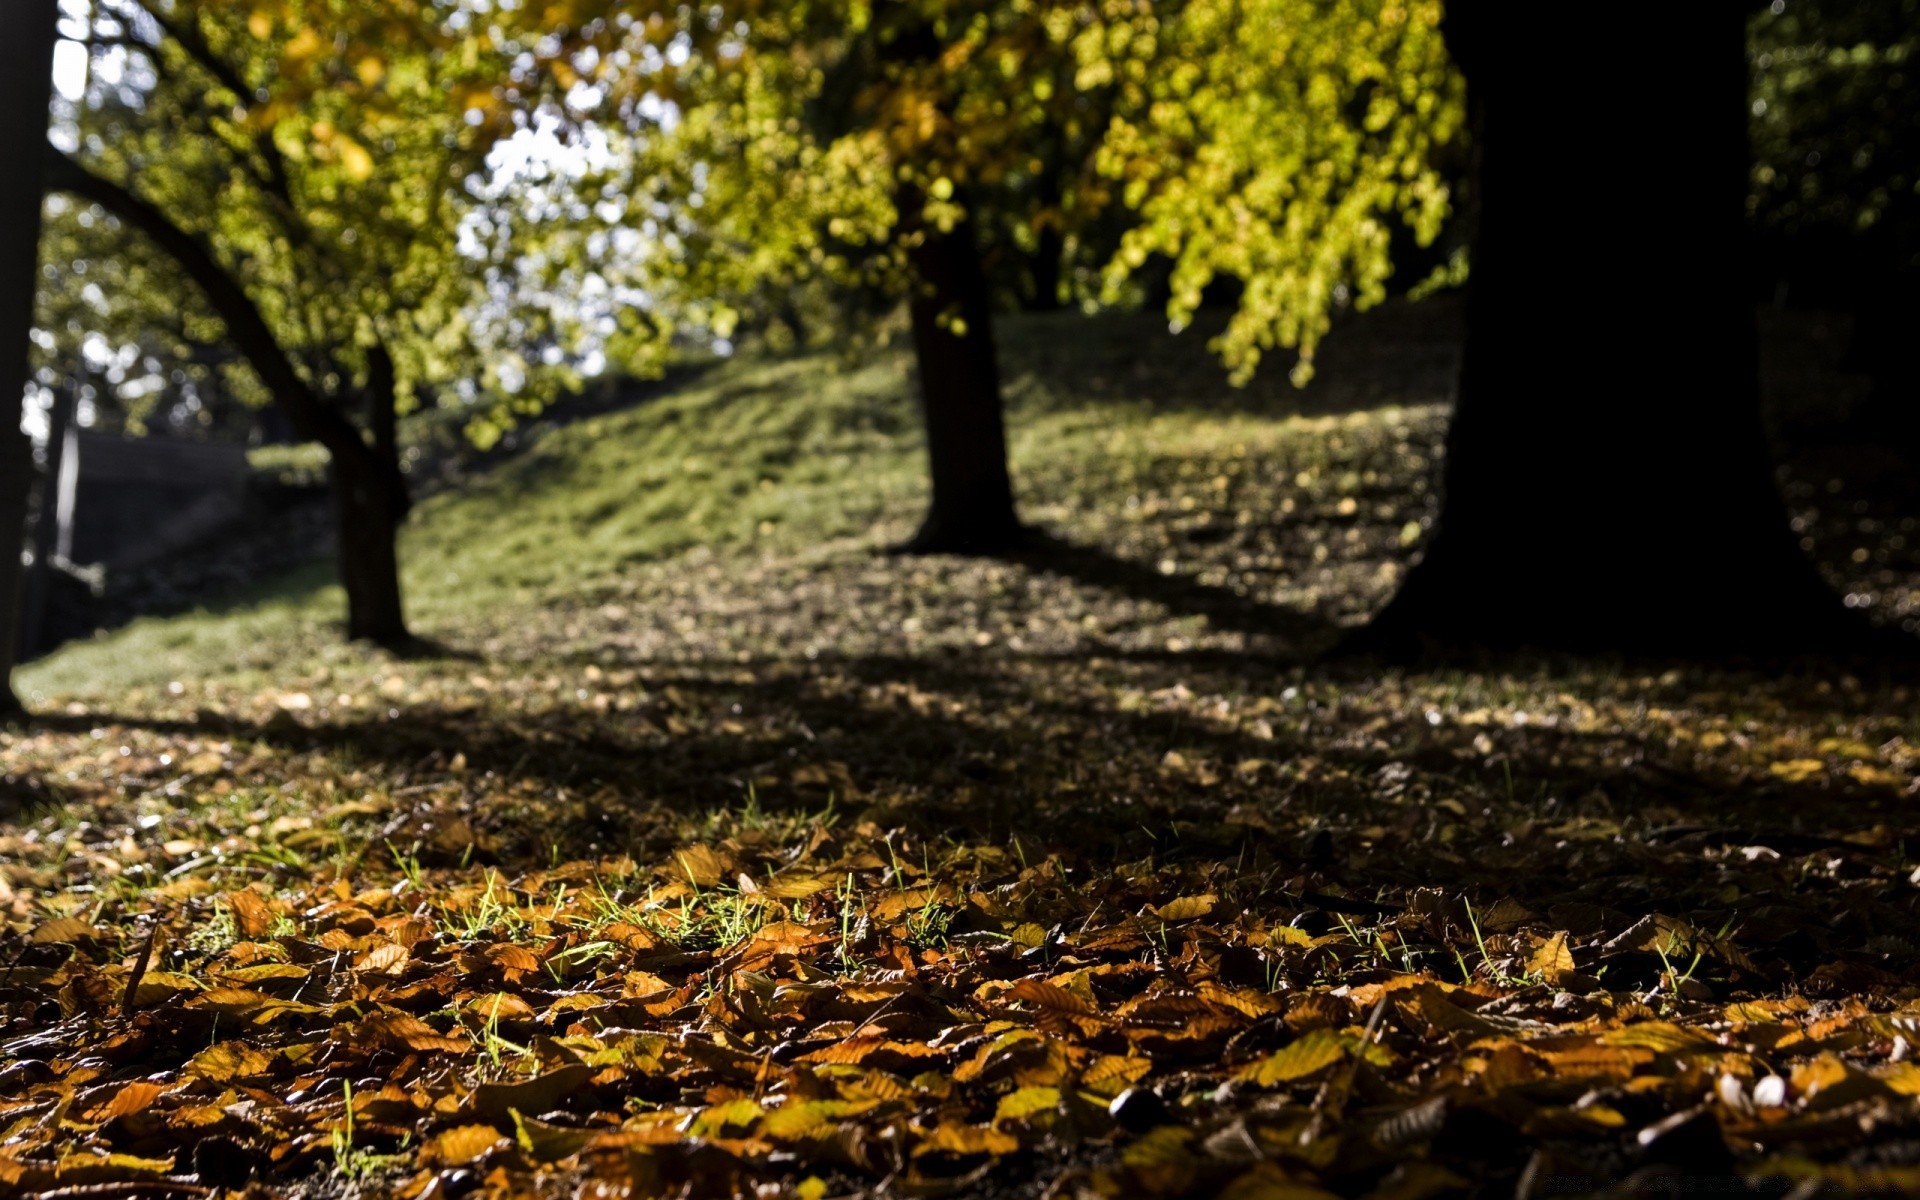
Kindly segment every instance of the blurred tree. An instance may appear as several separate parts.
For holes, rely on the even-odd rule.
[[[33,317],[42,194],[39,166],[47,134],[48,102],[58,9],[57,0],[10,0],[0,8],[0,160],[12,164],[0,179],[0,277],[0,721],[19,715],[22,707],[11,687],[11,673],[21,642],[22,550],[32,473],[31,443],[22,425],[24,399],[29,383],[29,340]]]
[[[1851,364],[1874,380],[1868,408],[1882,429],[1898,429],[1910,449],[1920,450],[1920,357],[1912,352],[1912,335],[1920,326],[1920,68],[1920,0],[1863,4],[1818,0],[1790,0],[1760,13],[1752,29],[1754,170],[1752,205],[1765,284],[1776,301],[1848,313],[1852,318]]]
[[[1447,204],[1426,156],[1457,125],[1434,3],[1410,6],[1385,0],[1193,0],[1153,4],[1062,0],[909,0],[841,5],[745,0],[686,9],[660,4],[647,19],[612,20],[588,68],[609,112],[671,108],[670,135],[645,139],[631,189],[672,206],[645,216],[663,282],[694,320],[727,335],[824,281],[850,295],[904,298],[916,354],[933,487],[930,508],[909,550],[995,551],[1018,539],[992,325],[996,274],[1035,307],[1126,298],[1129,277],[1157,255],[1175,259],[1172,316],[1184,322],[1216,275],[1243,279],[1250,297],[1219,347],[1237,368],[1249,370],[1263,348],[1296,345],[1308,356],[1336,304],[1373,299],[1386,272],[1387,223],[1401,216],[1430,233]],[[1085,270],[1090,250],[1112,245],[1118,228],[1131,228],[1103,270]]]
[[[1103,169],[1120,182],[1127,207],[1140,215],[1108,269],[1110,295],[1153,254],[1172,259],[1169,315],[1178,326],[1193,317],[1208,287],[1223,276],[1241,284],[1239,303],[1216,347],[1239,380],[1250,376],[1267,350],[1297,349],[1296,379],[1304,381],[1335,311],[1382,301],[1394,266],[1391,245],[1396,227],[1405,227],[1421,246],[1433,241],[1450,211],[1449,190],[1437,163],[1464,121],[1461,88],[1440,33],[1440,3],[1308,2],[1297,0],[1190,0],[1160,24],[1143,74],[1145,94],[1116,120],[1101,152]]]
[[[267,425],[284,426],[266,416],[278,410],[259,408],[260,390],[244,360],[225,340],[219,320],[200,299],[193,281],[144,235],[114,220],[102,219],[94,207],[59,193],[47,199],[40,258],[55,268],[42,274],[36,308],[35,380],[44,389],[73,389],[84,403],[92,431],[245,441]],[[169,308],[153,303],[156,295],[173,298]]]
[[[1447,36],[1468,78],[1478,157],[1467,342],[1438,529],[1424,557],[1358,644],[1398,652],[1471,646],[1700,655],[1798,652],[1852,643],[1860,631],[1792,539],[1760,425],[1745,205],[1749,179],[1746,5],[1729,0],[1667,7],[1656,20],[1601,36],[1591,9],[1553,5],[1528,14],[1529,53],[1509,52],[1505,16],[1487,0],[1457,0],[1448,13]]]
[[[102,298],[95,317],[144,331],[181,324],[179,345],[226,340],[250,369],[225,381],[283,409],[297,433],[327,450],[337,503],[340,577],[348,597],[348,636],[396,644],[407,638],[394,539],[411,503],[399,453],[398,418],[424,400],[466,405],[483,440],[520,411],[538,408],[569,376],[568,332],[562,319],[501,283],[513,251],[511,227],[475,220],[487,152],[517,127],[499,86],[528,63],[456,0],[273,0],[246,6],[211,0],[96,0],[82,37],[93,58],[92,80],[57,135],[48,184],[144,236],[198,287],[198,303],[167,293]]]

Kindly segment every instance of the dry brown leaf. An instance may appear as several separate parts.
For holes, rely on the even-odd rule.
[[[1033,979],[1026,979],[1018,982],[1003,995],[1007,1000],[1024,1002],[1046,1010],[1077,1016],[1096,1016],[1098,1011],[1092,1003],[1057,985]]]

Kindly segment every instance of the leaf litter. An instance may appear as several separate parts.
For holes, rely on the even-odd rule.
[[[632,804],[622,790],[669,795],[690,784],[644,746],[799,715],[734,711],[764,680],[753,671],[697,701],[636,675],[624,693],[661,721],[616,755],[576,712],[517,779],[473,763],[497,757],[483,731],[539,711],[512,687],[483,689],[444,666],[423,669],[413,701],[474,731],[401,767],[362,753],[265,695],[186,720],[95,725],[90,714],[11,741],[8,769],[40,768],[63,802],[4,838],[7,966],[0,974],[0,1186],[10,1194],[202,1194],[236,1187],[311,1193],[319,1180],[394,1195],[957,1195],[1023,1191],[1066,1196],[1570,1194],[1667,1176],[1729,1179],[1753,1195],[1901,1192],[1918,1186],[1920,991],[1905,813],[1915,793],[1912,743],[1869,714],[1851,739],[1798,725],[1783,689],[1767,723],[1652,707],[1604,677],[1526,685],[1502,708],[1455,680],[1303,681],[1270,695],[1159,688],[1141,699],[1154,718],[1111,747],[1112,778],[1074,775],[1060,729],[999,746],[1026,786],[995,789],[996,766],[940,804],[852,761],[774,755],[729,805]],[[1322,714],[1327,724],[1285,738],[1274,731],[1280,713]],[[968,705],[984,727],[1017,739],[1027,724]],[[1262,746],[1267,757],[1225,761],[1225,745]],[[1145,738],[1173,718],[1178,749]],[[996,683],[1027,677],[1008,659]]]

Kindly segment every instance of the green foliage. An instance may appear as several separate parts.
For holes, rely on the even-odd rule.
[[[1906,268],[1913,266],[1914,239],[1920,223],[1920,98],[1916,94],[1916,53],[1920,53],[1920,1],[1894,0],[1870,5],[1834,3],[1829,0],[1790,0],[1756,17],[1751,33],[1754,79],[1752,127],[1756,158],[1752,204],[1761,226],[1785,232],[1889,232],[1907,246]]]
[[[625,195],[648,195],[668,214],[648,228],[654,281],[687,318],[727,336],[739,322],[763,323],[810,288],[867,298],[903,296],[914,283],[903,253],[915,240],[974,218],[990,266],[1046,251],[1063,255],[1065,286],[1086,306],[1131,300],[1128,280],[1151,261],[1173,262],[1172,318],[1184,325],[1216,276],[1243,284],[1242,311],[1216,347],[1243,380],[1274,345],[1312,351],[1336,306],[1376,302],[1385,292],[1391,224],[1403,220],[1429,241],[1448,212],[1448,189],[1431,159],[1461,125],[1460,90],[1438,33],[1439,4],[1356,0],[1334,6],[1295,0],[1142,4],[1077,0],[922,0],[898,5],[738,2],[688,10],[661,6],[644,20],[610,24],[590,56],[605,98],[601,117],[670,110],[674,119],[636,134],[638,159]]]
[[[1176,260],[1169,314],[1177,324],[1190,320],[1215,276],[1229,275],[1245,285],[1238,312],[1215,346],[1239,379],[1249,377],[1266,349],[1297,346],[1302,356],[1295,376],[1304,382],[1332,311],[1347,302],[1364,308],[1385,298],[1392,221],[1405,219],[1423,245],[1435,238],[1449,211],[1449,188],[1433,162],[1435,151],[1460,131],[1463,95],[1439,34],[1440,4],[1361,0],[1331,4],[1289,0],[1201,0],[1180,6],[1169,22],[1139,18],[1126,47],[1145,41],[1150,49],[1132,52],[1141,82],[1133,116],[1118,119],[1101,156],[1104,169],[1124,182],[1124,200],[1142,216],[1109,269],[1109,292],[1156,252]],[[1110,70],[1097,49],[1081,51],[1086,72]]]

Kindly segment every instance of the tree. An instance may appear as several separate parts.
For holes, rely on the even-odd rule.
[[[47,131],[47,111],[58,11],[57,0],[13,0],[0,10],[0,160],[10,164],[0,183],[0,271],[0,720],[17,715],[22,708],[11,687],[11,671],[20,646],[21,550],[32,470],[30,442],[22,427],[22,403],[28,383],[29,337],[32,323],[42,195],[38,167]]]
[[[1854,627],[1791,537],[1759,419],[1756,333],[1747,272],[1748,84],[1743,8],[1727,1],[1663,9],[1659,22],[1630,42],[1631,69],[1573,70],[1605,46],[1593,11],[1560,5],[1528,14],[1529,54],[1496,48],[1506,29],[1489,3],[1453,4],[1446,32],[1469,82],[1478,159],[1467,339],[1438,529],[1424,557],[1358,644],[1400,652],[1474,647],[1697,654],[1802,651],[1844,642]]]
[[[97,0],[88,34],[97,74],[49,162],[50,186],[104,211],[173,260],[198,289],[202,317],[245,358],[258,400],[280,406],[299,435],[326,448],[336,497],[339,571],[347,596],[349,637],[393,644],[407,640],[395,538],[411,502],[399,454],[398,417],[423,400],[467,406],[481,435],[546,399],[568,375],[568,329],[509,285],[512,238],[477,216],[483,206],[474,183],[492,146],[516,127],[498,87],[515,69],[511,45],[457,4],[302,0],[239,7],[211,0]],[[150,306],[173,307],[178,297],[150,296]]]
[[[1363,300],[1386,242],[1372,218],[1385,211],[1444,212],[1444,191],[1423,159],[1426,145],[1446,135],[1447,113],[1393,100],[1379,50],[1426,56],[1428,73],[1446,70],[1437,35],[1401,5],[1365,0],[1331,6],[1299,0],[1090,4],[1080,0],[933,0],[836,6],[747,0],[688,9],[660,4],[646,19],[612,23],[594,62],[612,112],[634,112],[636,92],[676,111],[670,135],[644,139],[635,190],[674,203],[671,215],[652,215],[660,269],[696,323],[703,304],[723,335],[745,316],[823,279],[852,293],[903,298],[916,355],[933,487],[928,514],[907,549],[993,551],[1021,536],[1013,500],[992,323],[995,271],[1043,308],[1074,286],[1083,302],[1121,300],[1129,275],[1186,235],[1202,246],[1178,267],[1177,315],[1190,315],[1207,277],[1275,249],[1272,240],[1240,236],[1250,218],[1284,217],[1288,238],[1324,252],[1257,299],[1272,342],[1309,344],[1348,277]],[[1059,270],[1129,224],[1141,227],[1090,289]],[[1255,202],[1215,215],[1207,209],[1228,180],[1250,182]],[[1187,162],[1180,155],[1207,138],[1215,156]]]

